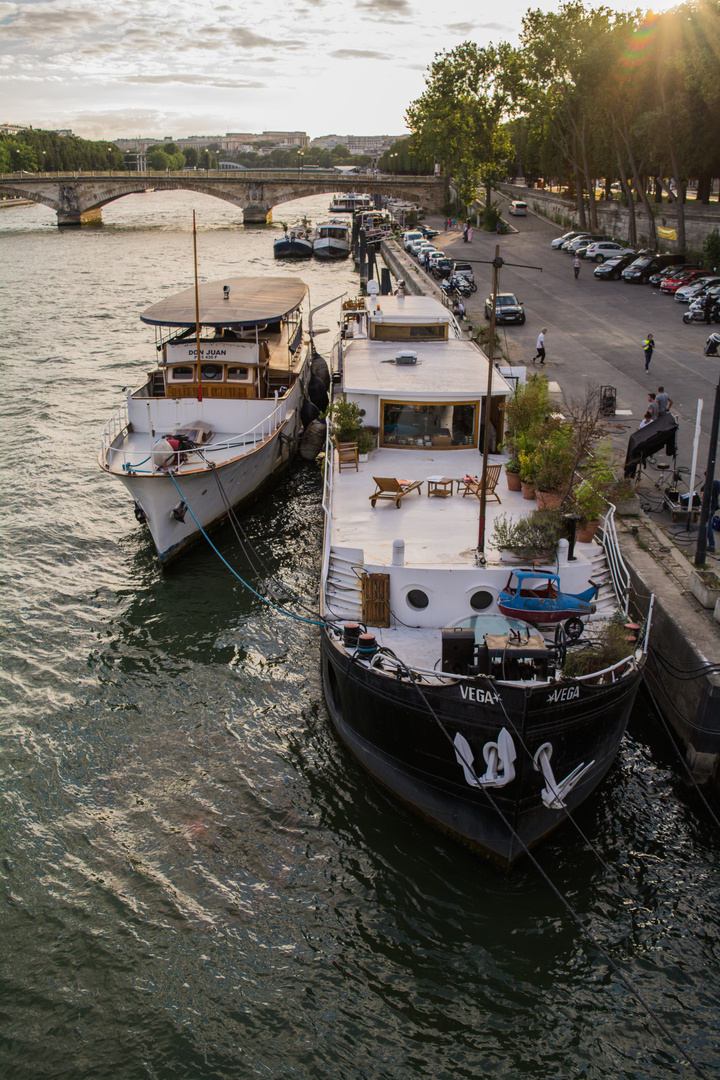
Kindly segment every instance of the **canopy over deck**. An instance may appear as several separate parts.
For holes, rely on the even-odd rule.
[[[217,327],[262,326],[269,322],[275,322],[300,306],[307,292],[307,287],[301,279],[294,277],[230,277],[219,281],[199,285],[199,321],[202,326]],[[191,287],[153,305],[141,314],[141,320],[147,324],[171,327],[188,327],[196,324],[195,287]],[[229,289],[226,300],[225,288]]]

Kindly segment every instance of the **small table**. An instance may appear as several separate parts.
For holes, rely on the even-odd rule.
[[[427,477],[427,494],[429,498],[432,495],[444,498],[452,497],[453,479],[445,477],[436,477]]]

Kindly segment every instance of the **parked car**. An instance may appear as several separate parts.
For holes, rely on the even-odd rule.
[[[599,241],[590,244],[584,251],[584,256],[586,259],[601,263],[608,259],[630,254],[636,257],[636,252],[632,249],[613,241]]]
[[[457,276],[463,276],[473,285],[475,280],[472,266],[469,262],[456,260],[453,264],[453,274]]]
[[[686,270],[697,268],[680,261],[664,268],[660,270],[656,273],[650,276],[649,284],[654,287],[659,287],[664,279],[671,277]]]
[[[424,239],[412,242],[409,248],[410,253],[417,258],[419,257],[421,251],[428,249],[435,250],[434,246],[431,242]]]
[[[693,282],[687,285],[681,286],[675,293],[675,300],[682,303],[688,303],[697,298],[705,295],[708,290],[716,285],[720,284],[720,277],[709,275]]]
[[[434,264],[431,268],[431,272],[435,278],[440,279],[448,278],[453,273],[453,260],[449,258],[445,257],[436,260]]]
[[[428,270],[432,270],[439,259],[446,259],[445,253],[436,249],[435,251],[431,252],[430,257],[428,263]]]
[[[566,243],[575,238],[582,235],[587,235],[583,232],[579,231],[570,231],[554,239],[551,243],[551,247],[554,249],[559,249]]]
[[[586,236],[577,238],[569,243],[567,250],[572,254],[579,254],[590,245],[597,242],[606,241],[611,241],[612,237],[605,235],[587,234]]]
[[[420,230],[426,239],[430,240],[439,235],[439,231],[431,228],[429,226],[421,225]]]
[[[677,261],[677,255],[670,254],[656,255],[648,255],[639,256],[622,274],[622,278],[626,281],[645,284],[649,282],[650,276]]]
[[[708,276],[706,271],[698,270],[689,270],[681,273],[674,277],[666,278],[662,283],[660,287],[661,292],[669,294],[673,294],[680,288]]]
[[[424,240],[425,238],[423,234],[420,230],[412,230],[404,233],[402,238],[405,249],[409,251],[413,243]]]
[[[500,293],[496,296],[495,319],[496,323],[511,323],[524,324],[526,319],[522,303],[511,293]],[[493,299],[491,295],[486,299],[484,308],[486,319],[490,319],[492,315]]]
[[[622,271],[632,264],[636,257],[636,252],[617,258],[610,259],[595,267],[593,272],[595,277],[601,280],[612,280],[619,281],[622,275]]]
[[[570,245],[578,241],[583,241],[592,242],[593,237],[588,232],[582,232],[575,235],[561,245],[561,250],[566,251],[570,251]]]
[[[509,210],[509,214],[516,216],[527,216],[527,203],[520,201],[514,201],[510,203]]]

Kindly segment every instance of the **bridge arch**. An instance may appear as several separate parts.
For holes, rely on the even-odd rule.
[[[0,192],[17,195],[46,206],[56,212],[59,225],[77,225],[100,221],[103,206],[126,195],[139,193],[151,188],[158,190],[189,190],[221,199],[241,208],[246,222],[265,222],[269,211],[281,203],[325,192],[350,191],[360,187],[363,191],[399,197],[437,211],[442,207],[444,183],[437,177],[381,178],[365,176],[342,177],[335,175],[304,177],[301,170],[249,170],[240,174],[196,173],[158,174],[154,173],[116,174],[111,173],[10,175],[0,176]]]

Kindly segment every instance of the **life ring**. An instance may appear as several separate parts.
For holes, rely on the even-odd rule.
[[[215,365],[201,365],[201,374],[203,379],[213,380],[220,374],[221,368]]]

